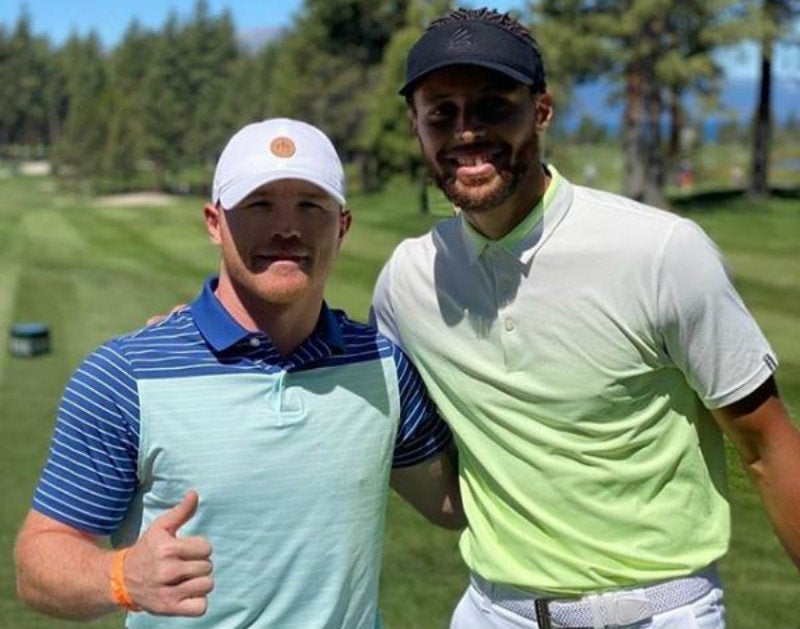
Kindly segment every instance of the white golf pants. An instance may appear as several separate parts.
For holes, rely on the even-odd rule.
[[[594,620],[576,626],[585,626],[594,629],[725,629],[725,612],[722,600],[723,594],[718,578],[714,572],[709,578],[709,587],[706,593],[684,604],[623,624],[615,624],[622,618],[611,618],[604,610],[593,614]],[[520,612],[515,605],[506,605],[503,596],[481,582],[473,579],[454,611],[449,629],[542,629],[537,622],[535,613]],[[554,618],[551,629],[560,629],[570,625],[559,624]],[[606,601],[605,609],[616,607]],[[628,593],[620,591],[620,598]]]

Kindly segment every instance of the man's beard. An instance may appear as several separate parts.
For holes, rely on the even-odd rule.
[[[493,177],[490,184],[467,185],[459,181],[456,175],[435,170],[430,163],[426,165],[436,185],[444,194],[448,200],[465,213],[482,213],[487,212],[501,205],[511,198],[517,190],[523,177],[528,173],[531,166],[538,162],[535,158],[529,159],[518,159],[506,169],[497,171],[497,176]]]
[[[433,174],[436,185],[442,190],[448,200],[462,211],[469,213],[479,213],[488,211],[502,204],[510,198],[517,189],[521,175],[514,172],[498,173],[499,177],[494,179],[491,187],[485,190],[478,191],[479,188],[485,187],[485,184],[480,186],[467,186],[458,181],[455,176]]]

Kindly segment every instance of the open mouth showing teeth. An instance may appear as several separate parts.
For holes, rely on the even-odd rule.
[[[464,182],[471,181],[482,181],[492,177],[500,171],[503,151],[499,149],[492,149],[482,148],[478,150],[471,150],[453,151],[447,157],[447,161],[453,170],[456,177]]]
[[[503,153],[502,149],[498,148],[476,147],[472,147],[469,149],[456,150],[446,156],[447,161],[453,166],[457,168],[479,168],[486,165],[495,164],[500,161],[500,158]]]
[[[487,163],[491,163],[491,158],[488,156],[464,156],[458,157],[455,161],[458,166],[480,166]]]

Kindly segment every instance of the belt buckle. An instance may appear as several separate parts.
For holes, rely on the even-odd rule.
[[[536,617],[536,621],[539,629],[552,629],[552,625],[550,611],[548,605],[552,599],[540,598],[536,598],[534,602]]]
[[[610,603],[607,608],[611,615],[616,626],[624,626],[644,620],[653,616],[654,611],[650,600],[642,594],[636,593],[623,593],[615,596]]]

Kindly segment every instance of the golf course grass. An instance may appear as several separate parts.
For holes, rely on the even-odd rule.
[[[59,192],[52,178],[19,176],[0,180],[0,332],[3,346],[0,355],[0,558],[0,629],[21,629],[75,627],[73,623],[46,618],[28,611],[16,600],[11,556],[14,537],[28,507],[32,489],[45,456],[62,387],[79,360],[102,341],[143,324],[147,317],[194,297],[204,277],[216,270],[217,254],[205,235],[200,197],[172,199],[165,205],[114,205]],[[784,398],[796,420],[800,415],[800,195],[787,193],[757,205],[737,193],[706,191],[701,195],[684,195],[675,200],[675,210],[699,222],[723,250],[736,283],[781,360],[778,379]],[[800,574],[784,554],[732,449],[728,451],[734,534],[731,551],[720,566],[726,586],[730,629],[800,629]],[[457,552],[458,534],[434,529],[392,495],[387,522],[387,539],[382,585],[382,606],[387,629],[445,629],[451,610],[466,583],[467,574]],[[420,234],[449,213],[447,203],[433,194],[433,214],[423,217],[415,210],[416,190],[400,181],[378,195],[354,195],[351,204],[355,221],[329,286],[328,299],[333,306],[347,309],[354,318],[365,319],[376,274],[394,245],[406,236]],[[10,327],[18,322],[42,322],[50,327],[53,352],[34,359],[13,358],[6,348]],[[121,628],[121,617],[115,615],[87,626]]]

